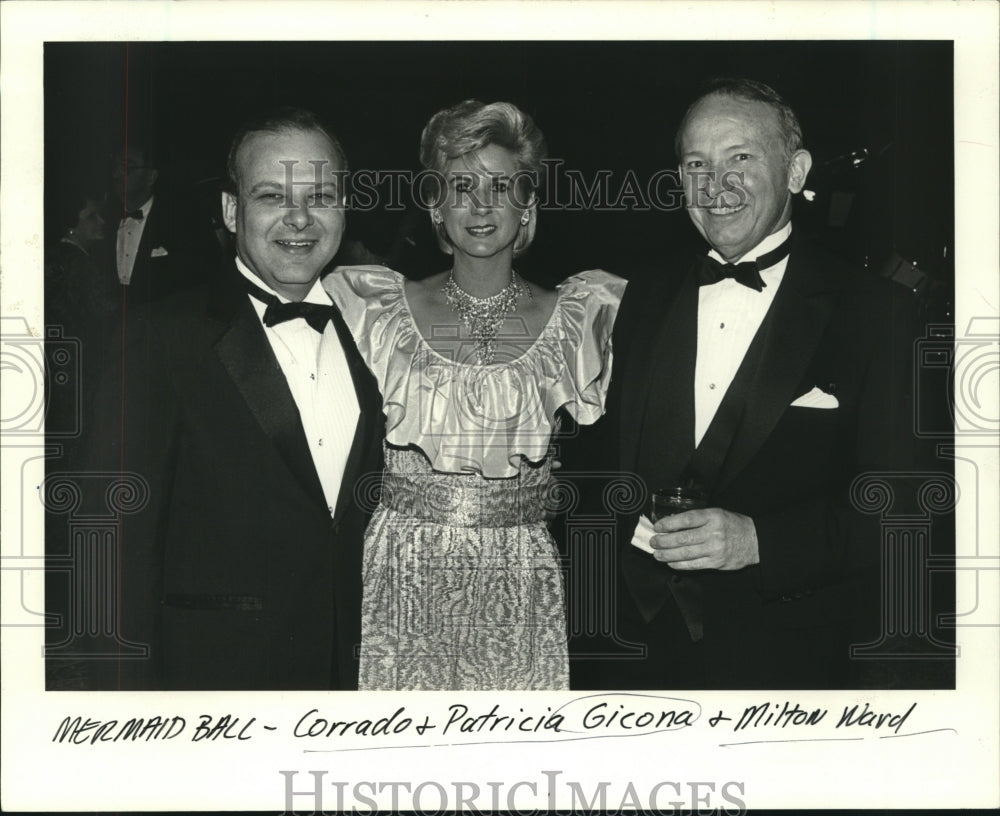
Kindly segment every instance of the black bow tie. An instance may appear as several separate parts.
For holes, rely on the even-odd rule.
[[[299,318],[305,319],[309,326],[319,333],[323,333],[327,324],[333,316],[334,306],[297,301],[282,303],[277,296],[266,292],[245,278],[247,291],[252,297],[267,305],[262,319],[265,326],[272,327],[281,323]]]
[[[736,264],[720,262],[705,255],[696,271],[699,286],[714,284],[725,278],[732,278],[738,283],[759,292],[766,286],[759,273],[773,266],[785,258],[790,252],[790,239],[788,239],[777,248],[759,257],[754,261],[743,262]]]
[[[140,209],[130,210],[125,211],[123,220],[131,218],[132,219],[141,221],[144,220],[144,214],[141,208]]]

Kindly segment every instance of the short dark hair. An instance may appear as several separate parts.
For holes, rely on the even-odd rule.
[[[348,170],[346,154],[334,132],[328,124],[319,114],[307,109],[290,106],[283,106],[262,111],[245,120],[237,130],[232,140],[227,159],[224,189],[228,192],[236,194],[238,190],[238,176],[237,159],[240,148],[251,135],[262,132],[273,133],[288,131],[320,132],[330,140],[334,147],[342,171]]]
[[[787,158],[803,147],[803,138],[801,126],[795,112],[783,97],[769,85],[748,78],[714,77],[702,83],[695,98],[687,107],[675,134],[674,147],[677,158],[681,156],[681,136],[690,114],[697,104],[708,96],[721,95],[747,101],[760,102],[769,106],[776,112]]]

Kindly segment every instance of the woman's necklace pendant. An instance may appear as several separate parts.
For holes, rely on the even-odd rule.
[[[480,365],[488,365],[494,363],[499,330],[510,314],[516,310],[518,298],[523,294],[530,298],[531,293],[515,272],[511,270],[511,280],[504,289],[489,297],[481,298],[471,295],[458,286],[452,270],[442,289],[446,299],[450,306],[466,325],[475,343],[475,348]]]

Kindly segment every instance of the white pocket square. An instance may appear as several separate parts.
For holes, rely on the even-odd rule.
[[[151,254],[151,258],[163,257],[168,255],[168,251],[163,247],[157,247],[152,250]]]
[[[837,399],[834,395],[827,393],[817,387],[813,387],[809,392],[799,397],[791,403],[791,407],[797,407],[823,409],[833,409],[838,407],[839,403]]]

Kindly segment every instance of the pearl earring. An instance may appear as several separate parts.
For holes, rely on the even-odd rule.
[[[520,221],[521,225],[527,225],[530,220],[530,213],[526,210],[522,215]]]

